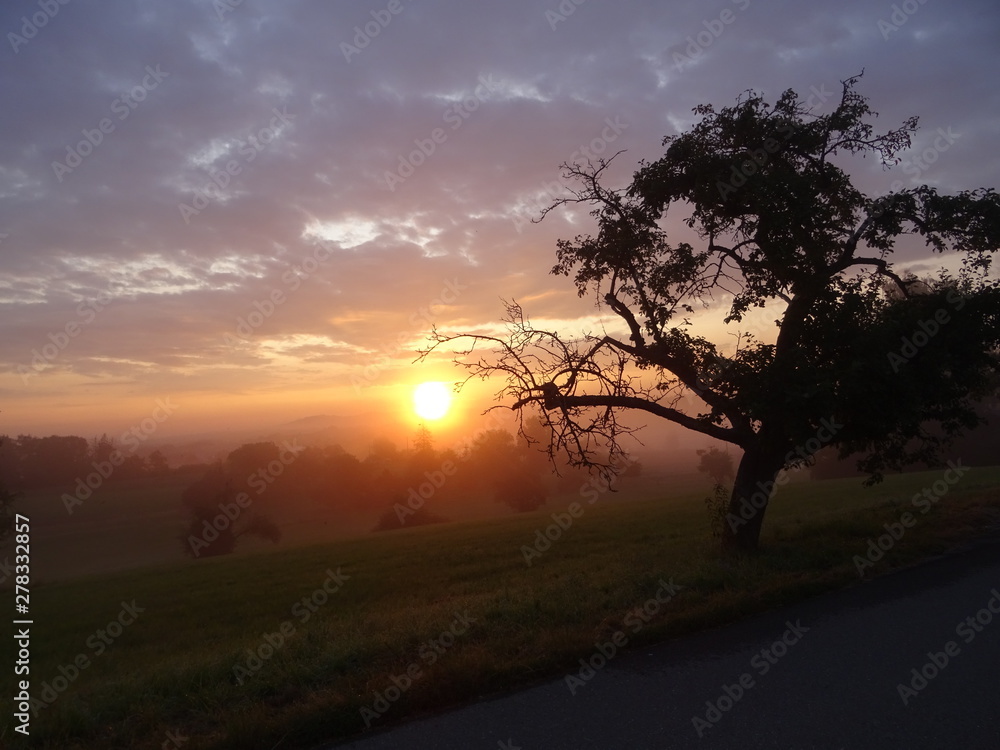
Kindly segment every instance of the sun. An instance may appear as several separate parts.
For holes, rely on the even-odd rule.
[[[415,388],[413,396],[414,408],[417,415],[428,420],[436,420],[445,416],[450,406],[452,395],[447,385],[442,382],[433,381],[422,383]]]

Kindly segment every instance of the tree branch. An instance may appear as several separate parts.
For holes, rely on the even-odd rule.
[[[540,402],[547,411],[554,408],[599,407],[624,408],[645,411],[711,437],[743,447],[748,444],[746,437],[738,429],[722,427],[688,415],[676,409],[638,397],[609,395],[557,395],[542,385],[539,395],[526,396],[516,401],[511,408],[517,410],[529,403]]]

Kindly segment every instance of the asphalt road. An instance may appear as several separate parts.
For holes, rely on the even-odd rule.
[[[992,543],[695,636],[615,655],[589,679],[569,687],[565,678],[330,747],[355,750],[656,750],[677,748],[920,750],[1000,748],[1000,543]]]

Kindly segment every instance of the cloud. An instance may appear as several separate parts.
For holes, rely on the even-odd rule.
[[[893,5],[853,1],[833,7],[762,0],[705,3],[683,2],[458,4],[435,2],[364,3],[284,2],[122,2],[68,3],[27,38],[36,3],[11,3],[0,9],[0,28],[6,39],[0,85],[8,109],[0,149],[0,374],[8,416],[27,430],[39,395],[110,381],[106,399],[128,392],[245,393],[249,403],[258,387],[311,388],[319,381],[350,394],[350,375],[400,341],[415,342],[431,325],[486,327],[501,317],[500,297],[521,299],[534,318],[573,322],[596,313],[566,279],[550,276],[556,239],[588,230],[585,212],[558,212],[539,224],[529,223],[558,189],[561,161],[626,149],[611,174],[624,183],[640,160],[658,157],[662,138],[692,123],[691,108],[700,103],[728,104],[749,87],[776,98],[783,89],[837,91],[840,80],[865,68],[863,86],[886,129],[917,113],[924,124],[913,154],[922,154],[940,127],[962,134],[919,178],[947,189],[997,184],[997,153],[1000,95],[984,72],[997,69],[999,10],[986,0],[922,4],[888,35],[878,22],[891,17]],[[17,370],[74,322],[79,330],[27,387]],[[876,192],[912,175],[883,172],[865,163],[856,172],[863,187]],[[396,352],[392,377],[400,378],[409,355]],[[242,337],[237,328],[256,312],[261,321]],[[96,300],[108,300],[91,321],[85,311]],[[462,287],[450,302],[441,299],[449,284]]]

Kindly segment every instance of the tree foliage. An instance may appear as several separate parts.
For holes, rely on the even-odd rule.
[[[713,446],[707,449],[700,449],[696,451],[699,458],[697,470],[712,479],[714,483],[721,484],[733,480],[735,473],[732,457],[729,453]]]
[[[188,525],[179,538],[185,554],[197,558],[225,555],[233,552],[240,537],[255,536],[276,543],[281,539],[281,531],[275,522],[252,500],[245,487],[232,472],[233,464],[239,466],[243,459],[260,450],[261,444],[250,444],[245,452],[233,451],[225,463],[221,462],[212,467],[197,481],[182,492],[182,503],[190,514]]]
[[[856,88],[860,75],[844,81],[840,101],[830,114],[813,114],[793,90],[785,91],[772,106],[759,93],[747,92],[731,107],[698,106],[700,121],[685,133],[664,138],[665,156],[640,165],[628,187],[614,188],[604,185],[611,159],[562,166],[577,188],[543,212],[580,205],[590,207],[597,233],[559,241],[553,274],[571,277],[580,296],[589,296],[618,323],[601,334],[572,339],[533,326],[517,303],[506,303],[507,336],[471,335],[471,345],[454,352],[470,378],[500,376],[506,381],[496,397],[518,410],[534,408],[551,431],[550,452],[566,452],[575,463],[607,471],[632,427],[619,416],[626,410],[645,412],[738,447],[743,451],[730,498],[723,544],[742,551],[756,548],[767,500],[780,469],[809,460],[808,444],[836,445],[843,455],[859,453],[872,480],[915,460],[935,463],[951,437],[977,424],[975,402],[990,390],[1000,345],[1000,288],[990,273],[991,257],[1000,243],[1000,196],[991,188],[944,195],[926,184],[872,197],[856,187],[844,166],[855,156],[872,156],[890,168],[911,145],[917,117],[879,134],[871,123],[876,114]],[[732,295],[719,314],[736,328],[753,307],[774,311],[777,328],[773,342],[740,331],[734,347],[724,347],[697,333],[691,319],[697,310],[717,310],[720,295]],[[913,237],[937,253],[959,253],[961,270],[924,281],[897,271],[893,255],[901,238],[913,245]],[[698,237],[696,245],[668,240],[667,221],[674,211]],[[435,333],[424,355],[465,337]]]
[[[161,453],[156,451],[147,458],[135,453],[133,446],[124,446],[106,434],[89,440],[79,436],[55,436],[37,437],[29,435],[19,435],[15,438],[0,436],[0,471],[5,477],[9,487],[18,490],[72,486],[79,480],[98,470],[95,466],[111,464],[113,471],[108,475],[106,467],[102,475],[103,480],[111,483],[158,474],[169,473],[170,469]],[[153,455],[159,455],[154,468]]]
[[[5,475],[0,472],[0,543],[13,532],[15,525],[15,520],[16,514],[13,505],[20,497],[20,493],[14,492],[8,489]],[[0,438],[0,446],[5,442]]]
[[[510,432],[500,429],[491,429],[480,433],[472,442],[465,454],[465,463],[481,484],[492,487],[494,500],[518,512],[532,511],[544,504],[548,495],[548,490],[544,482],[548,467],[537,462],[538,452],[531,449],[524,440],[520,441]]]

